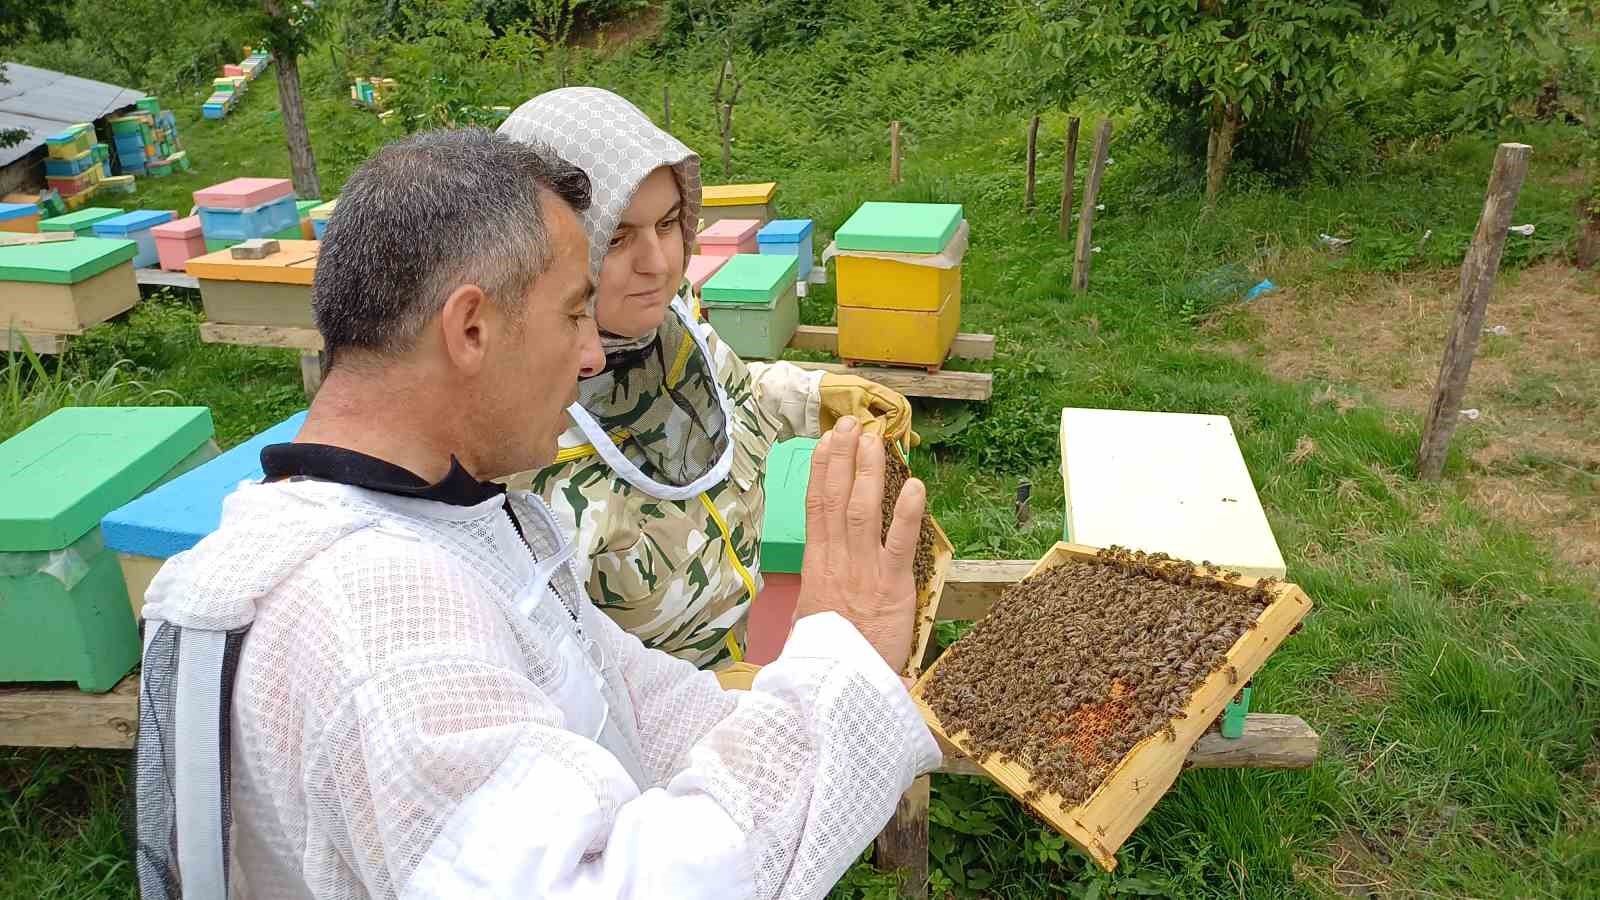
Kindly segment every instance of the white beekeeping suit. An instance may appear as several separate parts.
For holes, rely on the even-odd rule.
[[[850,624],[832,612],[800,620],[782,657],[762,671],[750,692],[722,692],[711,674],[640,645],[582,597],[547,509],[523,492],[469,503],[441,502],[324,481],[298,479],[243,486],[226,501],[220,530],[165,566],[149,591],[138,747],[138,873],[143,897],[359,898],[370,897],[822,897],[881,827],[914,777],[938,764],[939,752],[897,677]]]

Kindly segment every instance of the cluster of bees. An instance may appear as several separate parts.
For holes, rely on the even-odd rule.
[[[890,439],[885,441],[886,460],[882,508],[883,522],[880,542],[886,541],[895,506],[902,487],[913,475],[894,441]],[[935,540],[931,515],[925,512],[922,519],[913,566],[916,588],[919,594],[918,617],[924,614],[925,595],[934,573],[934,555],[933,551]]]
[[[1160,732],[1175,740],[1172,723],[1181,718],[1196,688],[1215,671],[1226,668],[1228,652],[1273,600],[1270,581],[1246,590],[1195,577],[1195,565],[1181,560],[1111,548],[1092,561],[1076,561],[1040,572],[1009,589],[982,620],[948,651],[926,685],[925,696],[948,734],[959,735],[981,763],[995,756],[1028,768],[1033,789],[1027,800],[1054,793],[1068,809],[1088,799],[1114,767],[1137,743]],[[1206,573],[1225,579],[1238,576],[1204,565]]]

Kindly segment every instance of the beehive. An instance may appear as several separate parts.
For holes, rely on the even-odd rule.
[[[123,210],[114,208],[90,207],[66,214],[44,219],[39,224],[39,232],[74,232],[80,237],[89,237],[93,235],[93,227],[96,223],[122,214]]]
[[[773,201],[777,187],[775,182],[750,184],[710,185],[702,188],[702,228],[724,219],[753,219],[763,224],[777,217]]]
[[[82,237],[71,240],[25,245],[0,246],[0,323],[25,332],[75,334],[131,308],[140,298],[131,263],[140,248],[133,241]]]
[[[229,250],[217,251],[189,260],[185,270],[198,278],[203,305],[208,321],[221,324],[261,325],[315,328],[310,299],[319,245],[316,241],[282,240],[278,252],[257,260],[233,259]]]
[[[740,254],[731,257],[705,284],[701,291],[702,307],[706,309],[719,337],[743,358],[777,359],[798,327],[798,300],[795,287],[796,260],[791,257],[762,256],[755,254]]]
[[[1254,577],[1285,577],[1285,564],[1226,416],[1095,409],[1065,408],[1060,419],[1061,468],[1065,500],[1063,537],[1079,544],[1123,547],[1212,562]]]
[[[90,150],[94,142],[93,128],[81,125],[75,126],[55,135],[46,137],[47,157],[64,160],[77,158],[84,152]]]
[[[0,493],[7,501],[0,509],[0,640],[0,682],[72,681],[89,693],[108,691],[136,665],[141,651],[138,634],[115,553],[105,549],[98,526],[100,518],[164,479],[214,454],[211,414],[206,408],[73,407],[58,411],[0,445]]]
[[[122,506],[105,516],[100,525],[105,545],[117,553],[135,619],[139,616],[149,583],[166,558],[190,548],[219,527],[223,500],[243,482],[261,480],[260,451],[268,445],[293,441],[307,415],[302,411],[239,445]]]
[[[775,445],[768,456],[763,484],[765,499],[760,567],[765,586],[752,609],[747,631],[746,660],[761,666],[777,657],[788,634],[798,595],[806,541],[805,502],[816,439],[794,438]],[[908,672],[913,675],[919,672],[930,641],[939,600],[953,560],[953,546],[934,519],[933,573],[927,585],[918,590],[918,614]]]
[[[1169,732],[1156,732],[1133,747],[1085,801],[1066,809],[1059,796],[1048,792],[1030,800],[1034,787],[1028,768],[1020,763],[993,758],[978,763],[990,777],[1108,871],[1116,868],[1115,852],[1174,783],[1191,748],[1222,711],[1242,683],[1246,683],[1312,607],[1309,598],[1294,584],[1278,583],[1268,588],[1274,599],[1259,616],[1254,627],[1243,634],[1228,651],[1225,666],[1210,674],[1191,694],[1182,717],[1172,720]],[[930,728],[948,754],[953,751],[971,756],[964,733],[950,734],[926,700],[926,688],[943,661],[942,657],[919,678],[912,694]],[[1060,542],[1032,569],[1029,576],[1074,560],[1095,561],[1097,548]],[[1226,590],[1248,591],[1258,583],[1253,577],[1229,583]],[[1221,583],[1215,576],[1197,568],[1194,580]]]
[[[836,255],[839,339],[838,352],[843,359],[937,368],[943,363],[959,329],[961,306],[961,267],[967,245],[967,231],[959,204],[866,203],[840,228],[827,255]]]
[[[297,200],[295,205],[298,222],[298,238],[304,240],[314,240],[318,238],[310,217],[310,211],[322,205],[322,201],[317,199]]]
[[[758,251],[763,254],[795,256],[798,261],[797,280],[806,280],[813,266],[813,224],[811,219],[786,219],[771,221],[761,227],[757,235]]]
[[[40,211],[37,203],[20,203],[0,202],[0,232],[19,233],[35,233],[39,231]]]
[[[720,269],[727,261],[729,257],[697,254],[690,257],[685,269],[685,278],[690,284],[692,292],[698,296],[706,281]]]
[[[245,208],[211,207],[201,206],[198,211],[206,238],[214,240],[242,240],[271,237],[287,229],[298,229],[297,211],[292,195]]]
[[[335,199],[319,205],[309,210],[307,215],[312,224],[315,239],[320,240],[324,238],[327,225],[336,209],[337,197]]]
[[[137,244],[138,250],[133,260],[133,267],[140,268],[158,265],[159,259],[156,238],[152,231],[154,227],[172,221],[174,214],[170,211],[137,210],[96,222],[92,229],[97,237],[131,240]]]
[[[756,254],[759,248],[757,238],[761,223],[753,219],[722,219],[705,227],[699,234],[697,238],[701,255],[730,257],[737,254]]]
[[[156,243],[159,263],[162,269],[170,271],[184,271],[188,260],[207,253],[200,218],[194,215],[155,226],[152,230]]]

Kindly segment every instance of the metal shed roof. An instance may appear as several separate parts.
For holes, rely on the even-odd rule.
[[[90,122],[130,105],[147,95],[132,89],[7,61],[4,66],[7,83],[0,83],[0,130],[19,128],[29,130],[29,138],[18,145],[0,149],[0,167],[28,154],[48,137],[75,123]]]

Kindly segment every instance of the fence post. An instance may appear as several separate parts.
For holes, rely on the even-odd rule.
[[[1111,122],[1108,118],[1100,123],[1096,137],[1090,170],[1086,179],[1084,194],[1080,211],[1074,267],[1074,290],[1081,292],[1088,289],[1092,240],[1092,231],[1098,195],[1104,174],[1112,128]]]
[[[1440,479],[1452,433],[1458,422],[1460,406],[1485,319],[1487,303],[1491,295],[1515,205],[1528,168],[1531,146],[1517,143],[1501,143],[1497,149],[1477,229],[1463,261],[1459,277],[1460,297],[1454,320],[1446,342],[1436,390],[1427,413],[1417,460],[1418,476],[1429,481]]]

